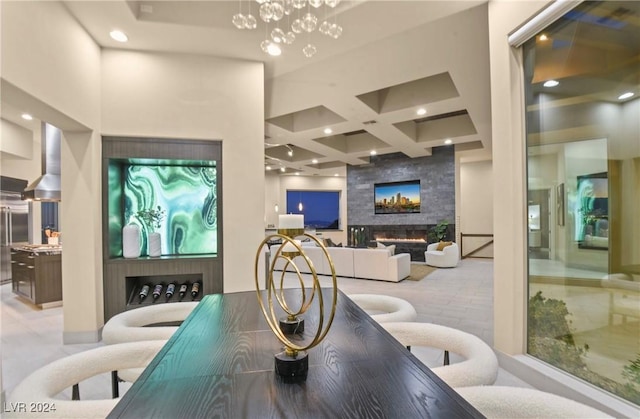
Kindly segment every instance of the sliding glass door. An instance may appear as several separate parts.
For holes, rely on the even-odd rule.
[[[552,365],[636,404],[640,404],[640,66],[640,2],[617,1],[587,2],[581,4],[523,45],[525,75],[528,209],[528,353]]]

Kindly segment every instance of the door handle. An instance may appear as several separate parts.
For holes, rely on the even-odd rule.
[[[9,238],[9,230],[11,227],[9,223],[9,207],[2,207],[2,212],[4,217],[5,231],[5,236],[3,239],[3,245],[10,245]]]
[[[7,207],[8,219],[7,227],[8,235],[8,243],[6,244],[12,245],[13,243],[12,230],[12,214],[11,207]]]

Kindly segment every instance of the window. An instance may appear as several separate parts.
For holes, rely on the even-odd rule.
[[[640,114],[637,58],[640,54],[639,2],[616,1],[596,2],[585,1],[523,45],[525,75],[527,164],[529,223],[527,349],[529,354],[588,382],[640,405],[640,223],[640,128],[637,121]]]
[[[340,191],[319,191],[287,190],[287,213],[292,214],[303,214],[305,221],[305,227],[309,228],[324,229],[340,229]]]

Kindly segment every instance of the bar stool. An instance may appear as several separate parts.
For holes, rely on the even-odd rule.
[[[102,335],[102,340],[107,345],[130,342],[138,342],[158,340],[168,340],[177,330],[178,326],[150,326],[157,324],[175,323],[184,321],[199,302],[193,302],[167,303],[147,306],[126,311],[118,314],[107,321],[103,328]],[[124,381],[133,382],[138,378],[146,366],[144,364],[141,368],[127,369],[120,369],[117,378]]]
[[[526,388],[499,386],[480,386],[474,387],[454,388],[457,392],[484,415],[488,418],[597,418],[610,418],[611,416],[591,407],[563,397],[533,389]]]
[[[429,323],[405,322],[384,323],[380,325],[405,346],[420,346],[431,347],[453,352],[465,358],[463,362],[432,368],[432,371],[448,384],[453,387],[461,387],[493,384],[497,378],[498,370],[498,362],[495,354],[491,347],[474,335],[452,328]]]
[[[102,338],[105,344],[110,344],[151,340],[167,340],[173,335],[179,326],[160,326],[148,327],[155,324],[183,322],[199,302],[195,301],[193,302],[167,303],[147,306],[126,311],[118,314],[109,319],[103,328],[102,334]]]
[[[417,317],[417,313],[414,307],[407,301],[396,297],[373,294],[352,294],[347,296],[361,308],[366,312],[375,320],[379,323],[394,322],[409,322],[414,321]]]
[[[7,413],[7,417],[41,417],[72,418],[105,418],[118,402],[117,391],[113,391],[113,399],[89,400],[79,400],[78,383],[99,374],[113,372],[121,369],[143,367],[151,361],[167,341],[145,341],[104,346],[75,354],[55,361],[33,372],[17,385],[8,398],[8,405],[18,406],[19,403],[27,403],[27,412]],[[74,400],[66,400],[56,399],[55,396],[69,387],[74,387],[73,394]],[[40,406],[55,406],[55,411],[35,412],[28,412],[30,402]]]

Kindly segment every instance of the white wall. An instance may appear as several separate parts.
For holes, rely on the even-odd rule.
[[[100,49],[60,2],[2,2],[2,73],[3,99],[32,114],[37,119],[46,121],[64,130],[62,148],[62,180],[61,225],[65,226],[62,238],[64,245],[62,264],[64,311],[64,342],[96,341],[98,337],[98,329],[102,323],[102,280],[100,223],[101,225],[99,139],[95,133],[99,132],[100,86]]]
[[[0,119],[1,127],[0,141],[1,145],[0,162],[0,173],[4,176],[25,180],[29,183],[41,175],[41,130],[39,124],[32,124],[34,127],[34,132],[4,119]],[[42,240],[40,232],[41,220],[41,207],[39,203],[31,203],[29,227],[29,243],[40,244]]]
[[[544,6],[549,1],[491,1],[489,5],[489,32],[491,75],[491,98],[493,162],[494,222],[495,249],[494,268],[494,348],[508,354],[523,354],[525,349],[526,249],[526,203],[524,132],[524,103],[521,53],[508,45],[507,36]]]
[[[493,209],[494,205],[493,184],[493,169],[491,161],[460,163],[459,177],[460,201],[457,205],[460,223],[459,232],[466,234],[493,234]],[[472,250],[477,248],[488,242],[492,238],[474,238],[470,237],[463,240],[463,250],[465,254]],[[479,257],[493,257],[493,246],[489,246],[473,255]]]
[[[2,58],[1,62],[2,78],[60,112],[93,129],[98,121],[99,97],[96,82],[99,77],[99,48],[92,39],[69,13],[61,2],[2,2]],[[62,128],[66,128],[61,124],[54,124]]]
[[[32,165],[35,166],[37,162],[34,144],[34,133],[30,130],[13,123],[4,119],[0,119],[0,150],[3,160],[13,161],[16,160],[23,164],[15,165],[19,167],[11,167],[12,171],[23,171],[27,174]]]
[[[254,288],[253,263],[257,247],[264,237],[264,209],[265,204],[264,169],[264,119],[263,64],[204,56],[141,52],[107,49],[102,53],[102,135],[222,140],[223,157],[222,166],[223,178],[224,292],[248,291]]]
[[[277,228],[278,224],[278,214],[284,214],[286,209],[284,203],[280,203],[280,182],[281,176],[275,173],[268,173],[265,177],[265,228]],[[276,204],[279,207],[277,212],[275,208]]]

